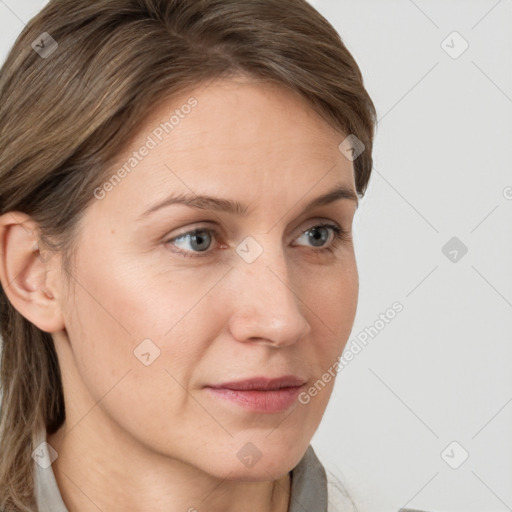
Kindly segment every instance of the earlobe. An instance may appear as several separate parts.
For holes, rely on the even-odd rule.
[[[0,216],[0,281],[7,297],[16,310],[28,320],[42,330],[50,333],[59,331],[64,329],[63,320],[59,302],[57,298],[58,292],[57,283],[50,280],[49,276],[57,275],[54,267],[56,258],[46,262],[41,256],[37,239],[38,235],[37,225],[28,215],[18,212],[10,212]]]

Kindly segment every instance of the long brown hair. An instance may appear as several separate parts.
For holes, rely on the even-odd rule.
[[[94,197],[94,190],[105,181],[111,161],[124,149],[154,106],[176,94],[214,79],[242,73],[254,79],[273,81],[301,94],[322,118],[342,134],[356,136],[366,148],[354,162],[356,189],[363,196],[372,171],[372,147],[376,118],[375,108],[365,88],[360,69],[332,25],[304,0],[90,0],[53,0],[23,28],[0,71],[0,216],[8,212],[24,212],[37,223],[41,242],[50,250],[62,253],[64,268],[68,268],[78,221]],[[38,431],[44,427],[52,435],[64,422],[65,412],[60,370],[51,334],[39,330],[14,308],[4,292],[9,283],[0,283],[0,333],[3,340],[0,373],[2,404],[0,412],[0,509],[7,511],[36,511],[32,455]]]

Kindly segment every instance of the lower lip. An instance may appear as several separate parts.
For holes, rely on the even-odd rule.
[[[304,386],[297,386],[283,388],[276,390],[263,391],[259,390],[251,390],[247,391],[241,390],[234,390],[222,388],[205,388],[216,397],[233,402],[242,407],[251,411],[261,413],[273,413],[282,412],[288,409],[296,400]]]

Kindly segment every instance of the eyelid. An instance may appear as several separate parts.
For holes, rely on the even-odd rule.
[[[303,222],[297,229],[294,233],[294,240],[298,236],[311,229],[315,227],[324,226],[329,227],[330,225],[334,225],[338,227],[338,229],[343,230],[343,226],[339,224],[340,223],[331,219],[318,217],[305,224]],[[304,229],[303,225],[310,226],[305,228]]]
[[[199,221],[197,225],[191,224],[192,227],[188,227],[174,235],[167,234],[162,238],[167,242],[188,234],[193,234],[194,232],[204,230],[214,232],[217,236],[220,230],[224,230],[216,222],[210,221]],[[302,222],[293,232],[293,240],[308,230],[319,226],[324,224],[322,223],[334,224],[343,231],[346,231],[342,224],[330,218],[322,217],[318,217],[306,222]],[[233,230],[229,230],[228,231],[233,232]]]

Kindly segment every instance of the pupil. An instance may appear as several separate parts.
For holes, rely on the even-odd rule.
[[[311,231],[310,237],[314,243],[312,245],[319,246],[323,245],[328,238],[328,234],[326,229],[322,227],[318,228],[316,228]],[[323,230],[324,236],[320,235],[319,237],[315,235],[313,235],[313,233],[317,233],[318,235],[319,230]],[[316,244],[317,241],[320,241],[320,244]]]
[[[204,236],[205,231],[200,231],[202,232],[197,232],[196,234],[192,235],[193,243],[197,242],[200,245],[207,237]],[[208,248],[208,244],[207,243],[206,247],[201,248],[200,246],[198,249],[199,251],[203,251],[207,249]],[[204,234],[199,234],[199,233],[203,233]]]

